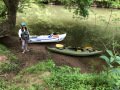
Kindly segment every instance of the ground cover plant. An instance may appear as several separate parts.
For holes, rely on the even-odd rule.
[[[0,71],[1,75],[3,73],[18,72],[19,70],[19,61],[15,55],[10,52],[10,50],[8,50],[5,46],[0,44],[0,56],[4,56],[5,58],[5,60],[1,60],[0,63]]]
[[[88,73],[90,74],[84,73],[85,74],[80,73],[80,69],[78,68],[72,68],[68,66],[56,66],[54,62],[51,60],[47,60],[49,61],[42,62],[35,65],[31,67],[29,67],[20,72],[14,79],[12,84],[17,83],[15,88],[19,88],[20,90],[25,90],[24,89],[29,90],[40,90],[38,89],[45,90],[47,88],[49,90],[83,90],[94,90],[92,89],[99,90],[109,90],[120,89],[119,84],[119,77],[117,72],[117,74],[113,72],[108,76],[106,73],[107,72],[95,73]],[[118,68],[117,68],[118,70],[120,69]],[[24,79],[21,79],[22,78]],[[20,88],[23,88],[21,89]]]
[[[0,88],[4,90],[46,90],[44,89],[53,90],[89,90],[87,89],[91,90],[95,89],[96,90],[109,90],[120,89],[119,84],[120,86],[119,69],[120,69],[119,67],[112,69],[109,70],[110,73],[108,75],[106,71],[105,71],[98,73],[81,73],[81,72],[80,68],[75,68],[67,66],[56,66],[53,60],[45,60],[45,61],[37,63],[32,66],[25,68],[19,72],[11,79],[7,79],[7,80],[3,77],[0,76]],[[3,64],[2,67],[4,68],[0,68],[2,76],[4,73],[8,73],[16,71],[18,67],[16,63],[12,63],[12,65],[10,61],[10,64]],[[1,55],[5,55],[4,54],[8,55],[10,54],[8,49],[2,45],[0,45],[1,49]],[[10,55],[11,57],[10,59],[14,61],[16,59],[14,55]]]

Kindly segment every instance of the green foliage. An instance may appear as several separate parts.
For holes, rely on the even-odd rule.
[[[45,79],[45,80],[47,84],[52,90],[57,90],[55,89],[61,88],[61,90],[94,90],[92,89],[97,90],[113,90],[114,83],[112,82],[112,78],[108,78],[104,72],[99,74],[81,74],[79,71],[81,70],[73,68],[66,66],[62,67],[55,67],[54,70],[52,68],[52,74],[49,78]]]
[[[72,68],[68,66],[63,66],[65,67],[56,67],[52,69],[52,72],[55,73],[59,73],[59,71],[62,75],[62,73],[67,74],[71,73],[72,75],[72,73],[76,74],[80,73],[80,69],[78,68]]]
[[[9,51],[9,49],[4,46],[5,45],[0,44],[0,55],[4,55],[7,56],[8,59],[12,61],[14,61],[18,58],[16,56]]]
[[[117,68],[113,70],[110,70],[110,73],[108,77],[105,72],[99,73],[100,74],[92,73],[89,74],[85,73],[84,74],[80,73],[80,69],[78,68],[74,68],[67,66],[55,66],[54,62],[51,60],[49,60],[44,62],[39,63],[32,67],[28,68],[25,71],[24,69],[24,74],[20,74],[19,80],[17,81],[12,80],[12,84],[10,81],[9,83],[4,80],[0,79],[0,89],[3,90],[43,90],[47,89],[45,87],[50,90],[119,90],[120,88],[120,76],[119,78],[120,72],[120,68]],[[46,70],[50,72],[50,75],[46,77],[43,78],[45,80],[44,85],[39,83],[28,83],[26,82],[29,82],[31,78],[31,80],[34,80],[42,78],[41,75],[39,72],[42,71],[46,71]],[[30,75],[28,74],[33,75],[32,77],[30,77],[29,77],[26,81],[26,75]],[[28,86],[24,86],[26,83],[28,84],[26,85]],[[35,69],[35,73],[34,71]],[[23,76],[24,78],[22,78]],[[28,73],[29,71],[29,74]],[[24,76],[25,74],[25,77]]]
[[[0,54],[5,54],[9,52],[5,46],[1,44],[0,45]]]
[[[116,8],[120,8],[120,1],[118,0],[114,0],[116,1],[111,1],[112,5],[112,7]]]
[[[5,55],[6,56],[6,60],[4,62],[0,62],[0,73],[4,73],[17,72],[19,71],[19,63],[20,63],[16,56],[9,51],[6,47],[0,44],[0,55]]]
[[[107,54],[108,52],[109,57],[108,57],[104,55],[100,56],[100,58],[101,58],[106,61],[106,62],[109,66],[111,68],[114,66],[111,64],[116,63],[120,64],[120,56],[119,56],[115,54],[112,54],[114,53],[110,50],[106,50]]]
[[[0,0],[0,19],[4,19],[7,11],[5,5],[2,0]]]
[[[109,71],[110,73],[109,72],[109,77],[112,78],[112,81],[114,84],[115,89],[118,90],[120,89],[120,67],[116,68],[114,68]]]
[[[34,84],[28,89],[31,90],[44,90],[46,89],[42,86],[38,84]],[[32,86],[33,89],[31,89]]]
[[[83,17],[87,17],[89,13],[88,14],[88,10],[93,1],[94,0],[60,0],[65,3],[63,4],[65,4],[67,8],[71,10],[72,9],[74,9],[74,13],[77,15],[82,15]]]
[[[46,2],[48,2],[48,0],[36,0],[34,1],[40,4]]]
[[[31,0],[20,0],[18,7],[18,11],[21,12],[23,12],[23,8],[24,10],[27,6],[28,7],[30,8],[30,4]]]
[[[46,61],[48,62],[40,62],[37,64],[22,71],[21,73],[38,73],[42,71],[47,71],[52,69],[52,67],[53,69],[55,65],[53,61],[51,60]]]
[[[90,6],[91,5],[93,0],[35,0],[36,2],[40,3],[44,2],[42,3],[47,2],[45,3],[55,2],[59,2],[66,6],[68,8],[66,9],[72,10],[73,9],[74,10],[74,14],[78,15],[82,15],[83,17],[87,17],[89,13],[88,14],[88,10]]]
[[[0,73],[7,73],[14,72],[18,72],[19,70],[18,64],[9,62],[5,62],[7,63],[1,63],[0,66]]]
[[[11,86],[8,86],[7,90],[27,90],[25,88],[18,86],[12,84]]]
[[[10,59],[11,62],[15,62],[16,61],[17,63],[16,59],[17,61],[17,57],[9,51],[9,49],[5,47],[5,46],[0,44],[0,55],[5,55],[9,61]]]
[[[7,87],[6,84],[5,80],[4,80],[0,78],[0,90],[6,90]]]
[[[96,0],[94,1],[98,3],[95,3],[100,7],[115,8],[119,8],[120,7],[120,3],[119,0]]]

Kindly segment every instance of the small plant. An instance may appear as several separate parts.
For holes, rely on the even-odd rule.
[[[109,56],[103,55],[99,57],[104,60],[105,60],[105,61],[107,64],[108,65],[107,69],[107,73],[108,75],[108,71],[115,66],[113,66],[113,63],[117,63],[120,64],[120,56],[118,56],[115,52],[115,54],[110,50],[106,50],[106,51],[108,55]]]
[[[114,53],[110,50],[106,50],[106,52],[107,52],[109,56],[105,56],[105,55],[100,56],[100,58],[101,58],[106,61],[106,62],[109,66],[111,68],[114,66],[111,64],[116,63],[120,64],[120,56],[116,55],[118,54],[112,54]]]

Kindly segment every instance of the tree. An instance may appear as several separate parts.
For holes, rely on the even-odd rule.
[[[39,3],[40,3],[44,2],[42,3],[46,2],[50,3],[51,2],[55,3],[53,2],[59,2],[60,3],[61,1],[61,4],[65,5],[67,9],[72,10],[70,9],[74,9],[74,13],[77,15],[82,15],[83,17],[87,17],[89,13],[88,14],[88,10],[91,5],[93,1],[94,0],[34,0]]]
[[[15,27],[16,21],[16,15],[18,7],[19,1],[21,0],[3,0],[3,2],[4,2],[7,9],[8,15],[8,23],[10,27],[10,29],[13,29]]]
[[[94,0],[61,0],[65,5],[68,9],[74,9],[74,13],[78,15],[82,15],[83,17],[87,17],[89,15],[88,10],[91,5],[93,1]]]
[[[15,26],[16,22],[16,15],[18,8],[19,2],[21,1],[22,3],[23,0],[3,0],[4,3],[6,7],[7,13],[7,19],[5,23],[4,24],[2,23],[0,27],[2,27],[2,29],[5,29],[6,26],[6,28],[5,32],[7,30],[8,31],[12,30]],[[75,10],[75,14],[77,14],[81,15],[85,17],[88,15],[88,11],[87,11],[92,1],[93,0],[58,0],[62,2],[70,9],[74,8]],[[30,0],[26,0],[28,1]]]
[[[1,14],[2,16],[6,16],[7,17],[5,21],[0,24],[0,35],[2,35],[10,32],[10,30],[11,30],[15,27],[16,21],[16,15],[18,7],[19,1],[21,0],[3,0],[3,1],[5,5],[5,8],[4,6],[3,10]]]

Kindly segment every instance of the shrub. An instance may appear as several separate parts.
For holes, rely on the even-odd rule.
[[[61,88],[61,90],[113,90],[114,88],[115,81],[114,83],[113,80],[114,79],[107,77],[107,76],[105,72],[103,72],[99,74],[92,73],[90,74],[81,74],[78,69],[74,69],[70,67],[66,66],[68,67],[64,66],[66,67],[55,67],[53,71],[52,69],[52,72],[51,76],[46,79],[45,80],[45,81],[50,88],[53,89]]]

